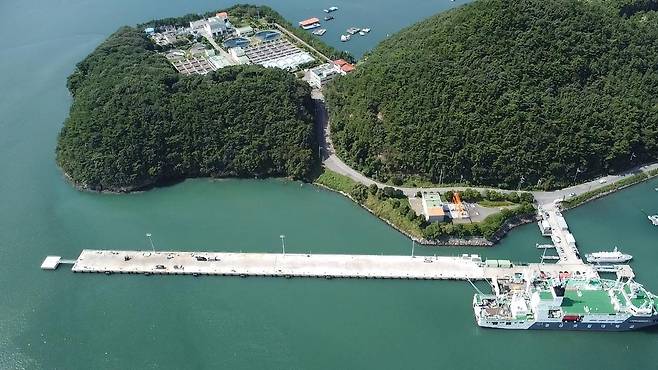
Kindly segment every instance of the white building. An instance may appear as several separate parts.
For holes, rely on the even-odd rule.
[[[231,26],[227,19],[228,18],[212,17],[211,18],[194,21],[190,22],[190,31],[193,35],[198,36],[218,36],[227,33]]]
[[[308,81],[311,86],[320,89],[328,82],[332,80],[337,76],[341,74],[340,67],[339,67],[332,63],[326,63],[314,68],[310,69],[308,73]]]
[[[444,209],[444,205],[439,193],[431,192],[422,192],[422,199],[423,213],[425,217],[426,221],[433,222],[445,222],[446,216]]]

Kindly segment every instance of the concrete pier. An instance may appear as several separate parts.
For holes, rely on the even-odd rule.
[[[598,276],[595,270],[584,264],[567,265],[539,264],[522,265],[509,267],[487,267],[477,255],[465,255],[458,257],[358,255],[302,254],[245,253],[119,251],[99,250],[83,250],[72,269],[75,272],[102,273],[180,275],[211,275],[236,276],[347,278],[452,280],[486,280],[509,277],[517,273],[526,272],[530,269],[540,273],[555,275],[564,272],[580,275]]]
[[[566,221],[557,207],[555,203],[548,205],[539,208],[539,215],[550,225],[551,231],[551,238],[559,257],[559,263],[564,264],[583,264],[576,246],[576,242],[574,237],[569,230]]]
[[[71,270],[75,272],[161,274],[170,274],[256,276],[354,278],[424,279],[484,279],[484,271],[479,257],[467,255],[460,257],[428,257],[361,255],[295,254],[251,253],[174,252],[114,251],[84,249]]]

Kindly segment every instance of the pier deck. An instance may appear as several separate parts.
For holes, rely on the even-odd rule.
[[[531,269],[549,274],[557,274],[563,271],[584,275],[597,276],[596,272],[585,264],[563,265],[550,265],[535,264],[506,267],[486,267],[478,256],[468,255],[457,257],[357,255],[298,254],[185,252],[166,252],[83,250],[72,269],[73,272],[179,275],[267,276],[280,277],[362,278],[385,279],[471,280],[479,280],[509,277],[517,273]]]
[[[559,257],[559,263],[564,264],[584,264],[580,257],[579,252],[577,248],[575,239],[569,230],[565,220],[555,204],[549,204],[540,209],[540,214],[544,220],[548,222],[551,228],[551,238]]]
[[[73,272],[122,273],[179,274],[254,276],[280,276],[356,278],[427,279],[483,279],[485,274],[478,257],[475,261],[469,257],[448,257],[353,255],[304,254],[246,253],[180,252],[108,251],[104,250],[83,250],[72,269]]]

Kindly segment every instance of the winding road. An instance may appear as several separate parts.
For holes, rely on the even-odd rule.
[[[388,186],[401,190],[408,196],[412,196],[421,191],[429,191],[444,192],[450,190],[465,190],[467,187],[441,187],[431,188],[409,187],[401,187],[384,184],[369,178],[345,163],[337,156],[330,137],[330,124],[323,94],[320,90],[314,89],[312,95],[315,105],[316,124],[322,159],[324,167],[332,171],[348,177],[357,182],[367,186],[374,184],[381,188]],[[564,200],[572,194],[576,195],[603,187],[642,172],[658,169],[658,163],[641,166],[632,169],[623,174],[605,176],[598,179],[554,191],[531,191],[539,205],[546,206],[550,205],[556,200]],[[469,188],[481,191],[489,189],[507,193],[515,190],[498,189],[487,187],[479,187],[469,186]]]

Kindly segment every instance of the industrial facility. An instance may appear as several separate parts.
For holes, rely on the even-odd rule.
[[[445,222],[449,219],[454,221],[461,220],[470,220],[470,215],[461,199],[460,192],[455,192],[450,202],[444,202],[438,192],[425,191],[427,192],[422,192],[422,204],[423,214],[427,222]]]

